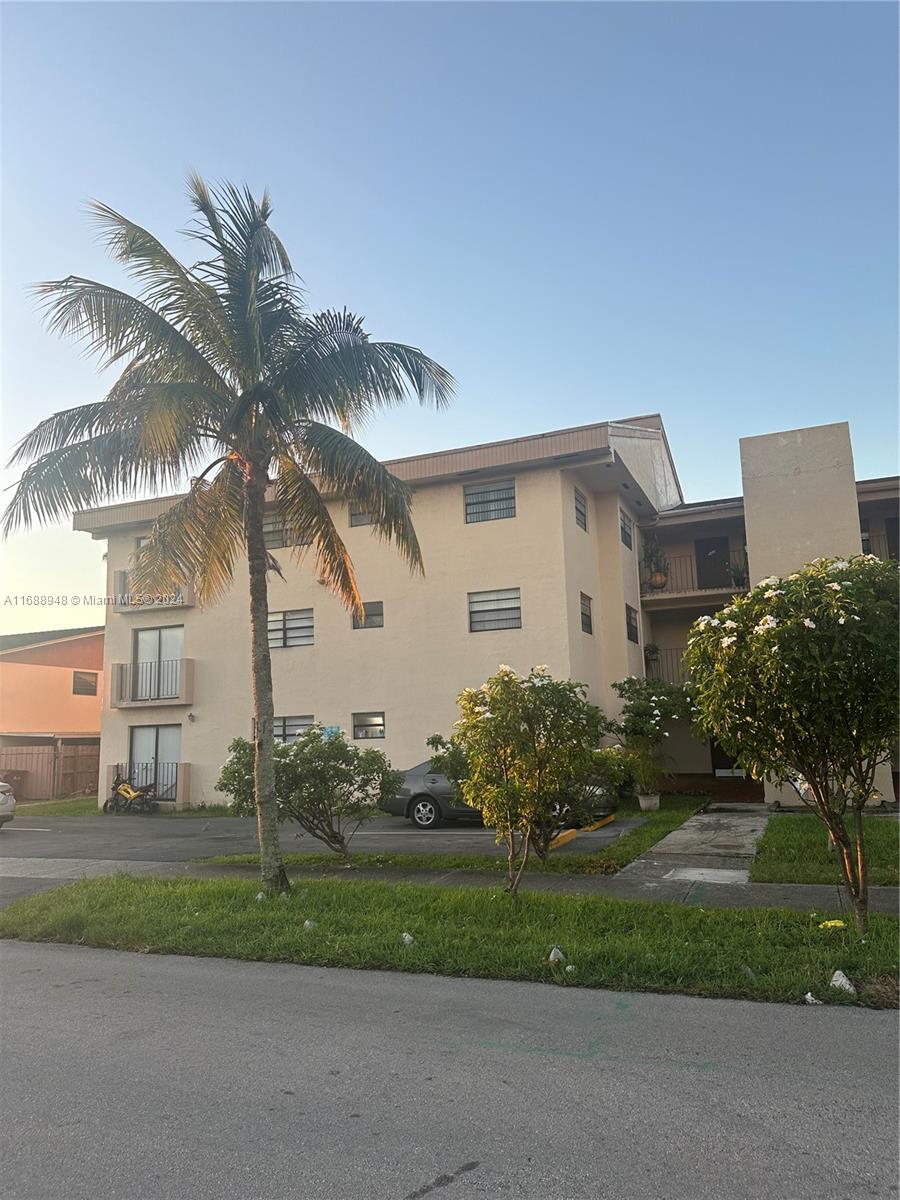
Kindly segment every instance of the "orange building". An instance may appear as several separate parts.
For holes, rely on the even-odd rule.
[[[87,627],[0,636],[0,775],[14,785],[18,799],[48,798],[96,789],[103,687],[104,627]]]

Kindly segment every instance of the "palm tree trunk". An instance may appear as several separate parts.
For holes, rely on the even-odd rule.
[[[274,714],[271,660],[268,639],[267,554],[263,530],[263,515],[266,483],[265,475],[248,479],[244,520],[249,573],[252,683],[255,725],[255,751],[254,776],[260,856],[261,882],[267,891],[290,892],[290,884],[283,863],[279,841],[275,791]]]

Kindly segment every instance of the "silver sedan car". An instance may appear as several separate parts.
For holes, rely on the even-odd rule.
[[[396,797],[382,805],[385,812],[406,817],[417,827],[424,830],[437,828],[444,820],[461,818],[480,819],[480,813],[465,804],[456,792],[449,780],[443,775],[432,771],[430,760],[414,767],[405,773],[403,783]]]
[[[12,786],[4,782],[0,782],[0,827],[14,818],[16,810],[16,800]]]

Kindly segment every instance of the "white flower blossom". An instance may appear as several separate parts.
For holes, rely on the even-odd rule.
[[[846,621],[845,617],[841,616],[838,620],[839,625],[844,625]]]
[[[761,633],[765,632],[776,627],[778,623],[777,618],[767,613],[755,627],[754,632]]]
[[[764,587],[770,587],[780,582],[779,577],[773,576],[760,580],[757,586]]]
[[[832,582],[827,585],[828,589],[838,591],[840,591],[841,587],[839,583]]]
[[[802,624],[806,627],[812,629],[816,628],[815,622],[808,618],[803,618]]]
[[[784,595],[784,591],[781,589],[771,589],[764,592],[765,598],[771,599],[779,595]]]
[[[848,561],[841,559],[837,559],[830,565],[829,570],[833,572],[833,571],[846,569],[849,565]]]
[[[731,635],[721,639],[721,646],[726,647],[732,644],[737,640],[735,635]]]
[[[855,621],[859,621],[860,617],[857,615],[851,615],[851,619]]]
[[[723,623],[723,627],[729,629],[733,629],[738,628],[737,622],[729,619]]]

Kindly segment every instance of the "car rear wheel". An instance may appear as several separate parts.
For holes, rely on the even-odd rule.
[[[414,798],[410,806],[409,816],[413,824],[420,829],[434,829],[442,823],[442,814],[437,802],[425,794]]]

